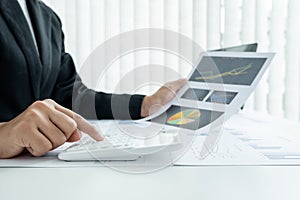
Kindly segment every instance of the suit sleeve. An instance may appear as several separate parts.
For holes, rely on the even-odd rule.
[[[101,92],[97,92],[93,90],[86,87],[80,78],[76,71],[74,63],[72,58],[69,54],[65,52],[64,43],[64,35],[61,30],[62,38],[62,44],[61,63],[60,70],[55,86],[52,98],[58,103],[80,114],[84,117],[88,119],[138,119],[142,117],[140,115],[141,111],[141,107],[144,96],[142,95],[114,94],[109,94]]]

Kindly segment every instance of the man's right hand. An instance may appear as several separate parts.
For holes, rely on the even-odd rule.
[[[11,121],[0,124],[0,158],[9,158],[17,156],[26,149],[34,156],[41,156],[67,142],[74,142],[80,140],[82,131],[87,134],[97,141],[101,141],[103,139],[93,126],[88,123],[83,117],[59,105],[52,100],[48,100],[38,101],[34,103],[25,111]]]

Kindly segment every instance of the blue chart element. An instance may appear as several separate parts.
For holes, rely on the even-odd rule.
[[[282,146],[262,146],[253,144],[249,144],[252,148],[257,149],[262,149],[260,150],[264,149],[277,150],[282,148]]]
[[[298,153],[264,153],[264,155],[268,158],[272,160],[277,160],[284,159],[289,160],[293,159],[296,160],[300,159],[300,154]]]
[[[242,140],[244,142],[259,141],[263,139],[248,138],[240,138],[240,140]],[[241,133],[240,135],[242,135]]]

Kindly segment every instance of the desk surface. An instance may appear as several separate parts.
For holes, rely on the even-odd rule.
[[[226,166],[186,167],[172,166],[159,171],[147,174],[129,174],[118,172],[106,167],[70,168],[41,168],[37,169],[11,168],[0,168],[0,200],[52,200],[56,199],[87,200],[109,199],[140,200],[155,200],[159,199],[170,200],[268,200],[300,200],[300,166],[270,166],[266,167],[254,166]]]
[[[111,169],[103,167],[97,168],[71,168],[49,169],[14,169],[4,168],[0,169],[0,197],[4,200],[17,199],[28,200],[43,200],[64,199],[81,200],[112,199],[149,200],[157,199],[188,200],[199,199],[219,200],[223,199],[227,200],[270,200],[285,200],[300,199],[300,167],[171,167],[149,174],[136,175],[117,172]]]

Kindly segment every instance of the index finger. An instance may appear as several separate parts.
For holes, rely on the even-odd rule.
[[[78,114],[68,109],[61,106],[55,102],[51,100],[49,100],[51,104],[55,107],[55,109],[67,115],[73,119],[77,124],[77,128],[81,131],[85,133],[90,136],[97,141],[99,141],[103,140],[103,138],[99,133],[88,121]]]
[[[95,127],[91,125],[88,121],[78,114],[74,113],[73,112],[74,116],[74,119],[76,122],[78,126],[78,129],[83,132],[87,134],[97,141],[99,141],[103,140],[103,138],[95,128]]]

